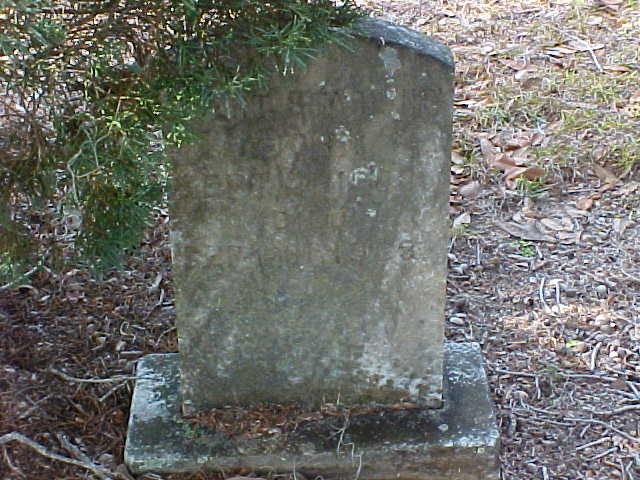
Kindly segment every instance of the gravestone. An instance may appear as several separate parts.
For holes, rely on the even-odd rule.
[[[351,50],[329,47],[302,72],[274,80],[268,91],[251,96],[245,109],[229,113],[222,108],[194,123],[201,140],[178,153],[174,161],[171,213],[179,354],[151,355],[140,360],[124,459],[133,471],[191,471],[203,468],[297,471],[327,477],[458,479],[496,478],[497,432],[478,345],[445,343],[443,334],[451,131],[453,62],[449,50],[417,33],[389,23],[371,19],[362,22]],[[183,417],[216,409],[261,404],[293,404],[309,409],[341,404],[342,424],[330,415],[292,430],[248,439],[197,426]]]

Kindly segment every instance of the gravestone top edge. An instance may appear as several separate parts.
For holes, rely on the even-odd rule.
[[[414,50],[417,55],[432,57],[453,70],[454,66],[454,61],[452,53],[448,47],[429,37],[419,32],[389,21],[371,18],[366,18],[356,22],[351,33],[356,36],[366,38],[377,41],[385,45],[397,45]]]

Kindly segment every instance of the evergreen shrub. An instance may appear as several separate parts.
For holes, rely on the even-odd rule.
[[[36,260],[69,259],[102,270],[120,265],[126,251],[138,245],[153,207],[162,202],[169,178],[165,149],[190,141],[189,121],[220,98],[241,99],[249,91],[265,87],[274,64],[282,76],[302,67],[325,42],[345,43],[344,29],[362,14],[352,1],[307,0],[0,0],[0,135],[0,275],[10,276],[33,265]],[[43,223],[59,228],[58,241],[43,245],[34,226]]]

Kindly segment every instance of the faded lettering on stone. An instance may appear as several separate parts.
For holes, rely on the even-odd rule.
[[[365,167],[360,167],[353,170],[350,174],[349,178],[351,183],[356,186],[361,183],[366,182],[376,182],[378,179],[378,168],[375,163],[371,162]]]

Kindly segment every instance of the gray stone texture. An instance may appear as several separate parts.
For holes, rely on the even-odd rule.
[[[233,437],[188,423],[181,415],[179,354],[149,355],[140,360],[137,373],[138,377],[133,398],[124,461],[134,473],[153,472],[192,472],[204,469],[231,472],[243,469],[259,473],[283,473],[295,471],[309,478],[376,480],[499,480],[497,461],[499,438],[479,345],[474,343],[446,343],[444,350],[444,407],[440,409],[405,410],[353,416],[347,421],[341,416],[300,424],[295,431],[266,438],[250,439],[240,436]]]
[[[201,140],[175,155],[171,212],[178,329],[185,414],[224,405],[263,402],[300,402],[389,403],[404,399],[439,407],[442,396],[442,361],[452,103],[453,59],[446,48],[414,32],[381,21],[366,20],[350,51],[332,46],[316,58],[306,70],[284,79],[274,78],[268,91],[251,97],[245,108],[224,116],[221,110],[195,122]]]

